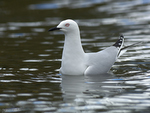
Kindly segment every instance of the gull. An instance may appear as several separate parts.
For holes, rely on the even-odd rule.
[[[64,75],[94,75],[106,73],[110,70],[112,66],[120,55],[124,42],[124,38],[122,34],[116,43],[109,47],[101,51],[94,53],[85,53],[84,51],[81,43],[80,32],[78,25],[74,20],[68,19],[63,21],[56,27],[49,29],[49,31],[60,30],[64,33],[65,37],[64,46],[62,55],[62,59],[61,64],[60,73]]]

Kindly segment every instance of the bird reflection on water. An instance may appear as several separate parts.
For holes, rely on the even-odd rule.
[[[106,73],[105,74],[97,75],[86,76],[82,75],[77,76],[63,75],[62,76],[62,80],[61,85],[63,94],[63,98],[65,102],[72,102],[79,98],[85,99],[86,98],[87,98],[92,95],[94,96],[95,95],[103,96],[104,94],[106,97],[105,93],[108,92],[101,87],[102,86],[106,83],[102,83],[105,81],[109,79],[112,79],[114,75]]]

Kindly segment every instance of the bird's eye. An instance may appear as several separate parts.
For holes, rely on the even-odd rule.
[[[68,23],[66,23],[65,26],[68,27],[71,25]]]

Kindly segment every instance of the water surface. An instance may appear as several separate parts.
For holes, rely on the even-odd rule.
[[[18,0],[12,1],[1,0],[0,3],[0,52],[0,112],[5,113],[50,113],[132,113],[148,113],[150,109],[150,76],[149,71],[150,61],[149,53],[150,55],[150,29],[149,23],[150,15],[150,0],[130,0],[125,1],[103,0],[72,1],[62,0],[61,2],[57,0],[31,1],[27,0],[23,1]],[[49,33],[48,29],[57,25],[61,21],[68,18],[74,19],[79,25],[81,33],[83,47],[86,52],[96,52],[105,48],[113,44],[118,39],[121,33],[125,36],[125,45],[129,45],[135,43],[143,41],[145,43],[142,43],[137,46],[131,48],[118,59],[108,74],[88,76],[72,76],[60,75],[59,72],[64,36],[60,31]]]

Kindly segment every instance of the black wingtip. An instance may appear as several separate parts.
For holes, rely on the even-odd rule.
[[[120,35],[120,39],[118,40],[117,41],[114,45],[113,43],[113,46],[118,47],[120,48],[122,45],[124,40],[124,36],[122,35]]]
[[[124,39],[124,36],[122,35],[120,35],[120,39]]]

